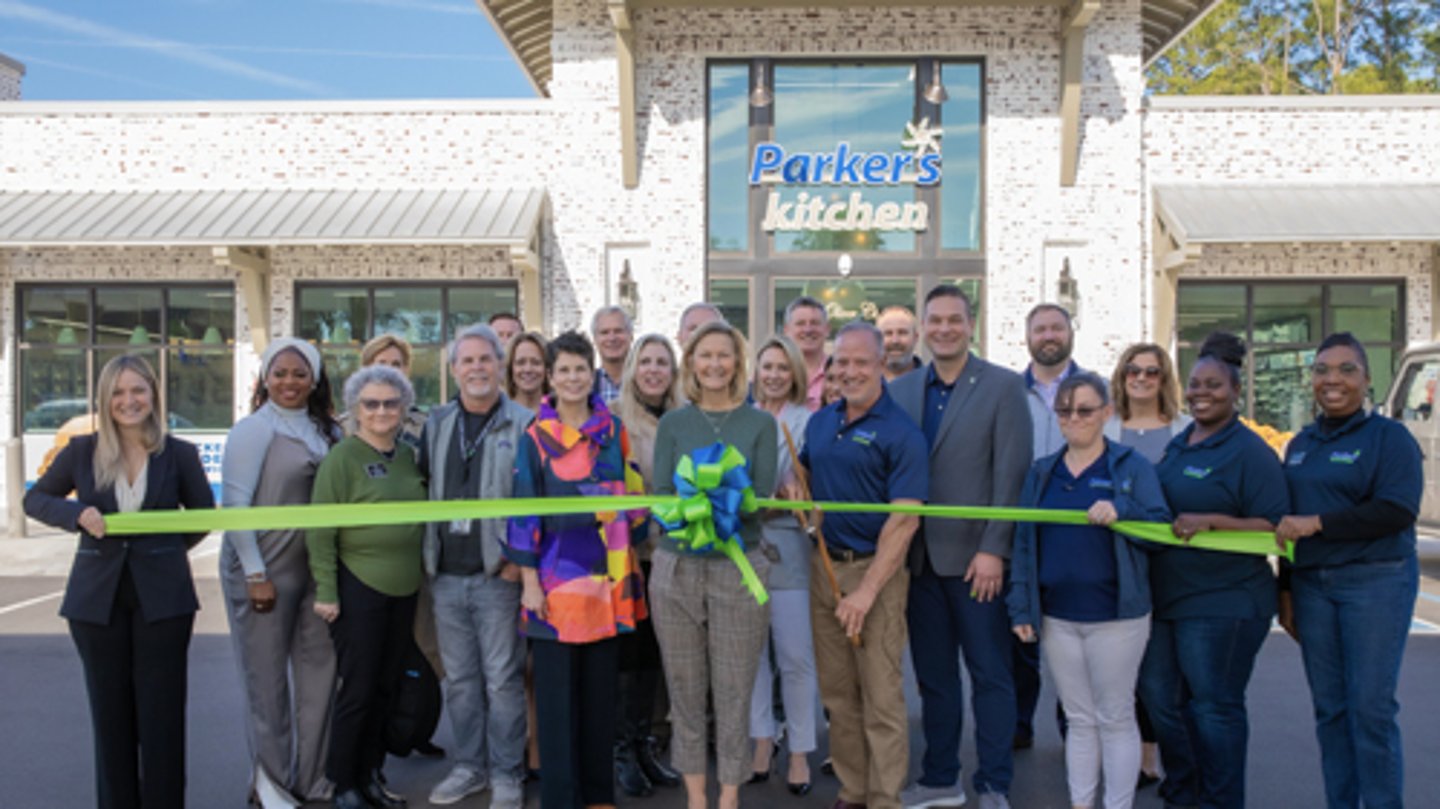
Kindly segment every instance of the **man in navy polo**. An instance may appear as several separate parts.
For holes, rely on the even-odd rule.
[[[903,565],[919,519],[911,515],[874,513],[826,515],[823,532],[842,596],[836,599],[818,549],[811,563],[811,620],[821,697],[830,717],[830,752],[842,788],[832,809],[899,809],[899,794],[908,773],[908,720],[902,685],[901,657],[907,634],[905,613],[909,577]],[[925,500],[930,481],[924,435],[888,396],[883,383],[883,338],[876,326],[855,321],[838,331],[833,360],[844,398],[818,411],[809,421],[800,462],[811,471],[811,487],[815,500],[873,503],[918,504]]]

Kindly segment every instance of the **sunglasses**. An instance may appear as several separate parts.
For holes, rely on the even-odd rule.
[[[1133,378],[1143,376],[1149,379],[1157,379],[1163,374],[1163,369],[1159,366],[1141,366],[1134,364],[1127,364],[1125,367],[1125,372],[1127,376]]]
[[[374,399],[365,398],[360,400],[359,405],[367,412],[374,412],[382,410],[391,411],[397,411],[401,409],[402,401],[400,398]]]
[[[1103,407],[1080,406],[1078,407],[1056,407],[1055,412],[1059,420],[1068,420],[1072,418],[1087,419],[1103,410]]]

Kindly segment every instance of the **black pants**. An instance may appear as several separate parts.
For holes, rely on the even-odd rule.
[[[613,638],[586,644],[569,644],[545,640],[533,640],[535,694],[543,777],[541,781],[541,809],[579,809],[590,804],[614,804],[612,749],[615,732],[619,640]]]
[[[389,596],[368,587],[342,565],[338,569],[339,618],[329,626],[335,648],[339,683],[332,719],[326,774],[338,793],[361,786],[365,774],[382,766],[385,753],[383,734],[391,700],[398,684],[404,652],[412,636],[417,598],[414,594],[402,597]]]
[[[649,736],[657,701],[665,687],[660,650],[651,619],[647,618],[637,622],[635,631],[619,636],[619,723],[616,737],[617,741],[635,741]],[[642,574],[648,586],[650,578],[650,561],[641,561]]]
[[[108,625],[69,621],[70,632],[82,662],[90,704],[95,749],[97,805],[102,809],[165,809],[185,806],[185,749],[188,648],[193,628],[193,613],[148,623],[141,612],[129,572],[123,575]]]

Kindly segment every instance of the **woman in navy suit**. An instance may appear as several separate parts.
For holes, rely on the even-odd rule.
[[[106,538],[106,514],[136,510],[211,509],[215,503],[197,450],[192,444],[166,435],[156,407],[159,383],[147,361],[135,356],[120,356],[107,363],[100,374],[97,399],[97,433],[72,439],[23,500],[28,516],[61,529],[80,531],[79,544],[59,614],[66,618],[84,669],[95,736],[97,803],[101,809],[183,807],[185,780],[185,719],[188,647],[198,604],[186,552],[204,535],[153,535]]]

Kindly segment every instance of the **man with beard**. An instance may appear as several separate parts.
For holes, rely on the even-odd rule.
[[[907,614],[911,652],[922,701],[922,724],[926,747],[918,779],[900,794],[905,809],[960,805],[966,799],[959,766],[964,697],[960,666],[962,656],[972,684],[971,700],[978,765],[971,780],[981,809],[1006,809],[1013,775],[1012,746],[1016,705],[1011,667],[1013,633],[1004,597],[1013,530],[1012,522],[926,518],[915,538],[908,560],[911,576]],[[901,377],[889,386],[895,402],[921,429],[928,445],[930,504],[1014,507],[1031,461],[1031,429],[1021,375],[970,354],[974,323],[972,304],[960,288],[943,283],[927,293],[922,308],[922,330],[932,362],[923,369]]]
[[[1041,303],[1032,308],[1026,319],[1027,347],[1032,360],[1023,373],[1033,428],[1033,456],[1036,460],[1054,454],[1066,445],[1053,409],[1055,397],[1061,382],[1069,376],[1082,370],[1072,359],[1074,336],[1071,314],[1063,307],[1052,303]],[[1029,748],[1033,743],[1033,720],[1041,686],[1039,643],[1022,643],[1012,635],[1014,680],[1017,709],[1017,718],[1013,744],[1016,749]]]
[[[915,354],[918,332],[915,316],[909,309],[903,306],[896,305],[888,307],[880,313],[876,323],[884,339],[885,362],[883,371],[887,383],[905,374],[922,366],[920,359]]]

